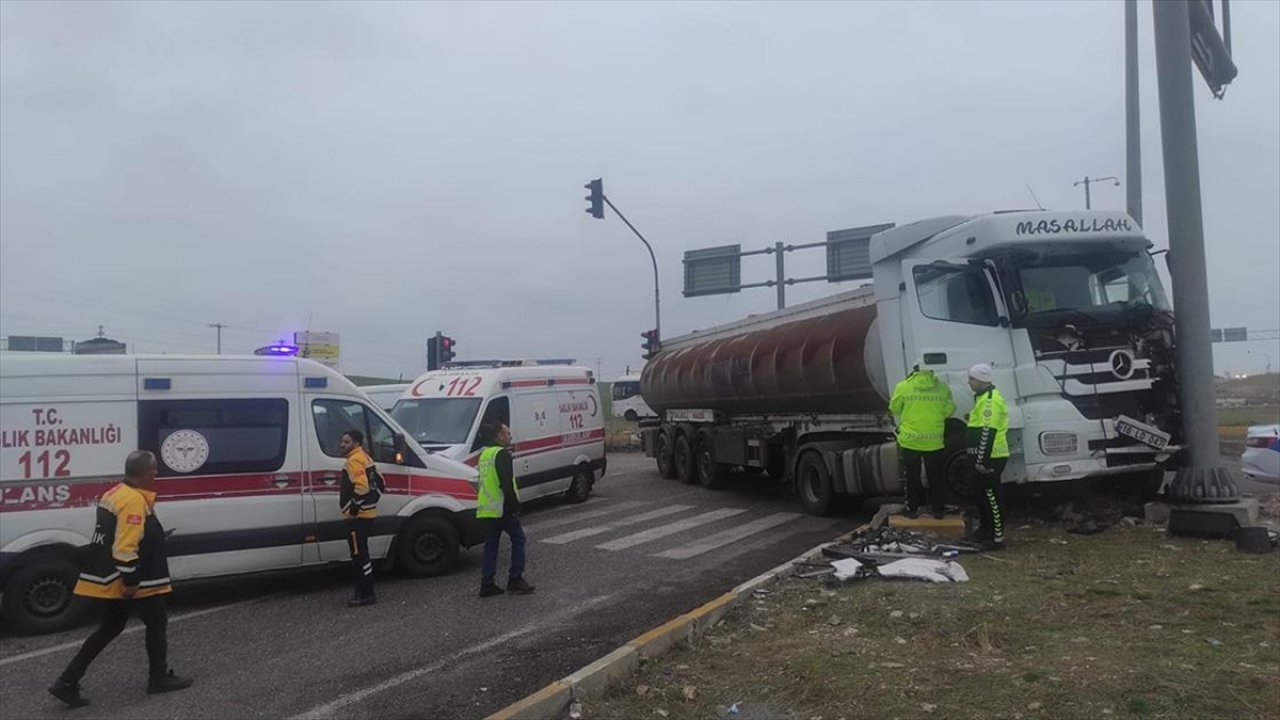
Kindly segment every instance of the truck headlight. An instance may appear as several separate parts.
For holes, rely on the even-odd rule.
[[[1077,434],[1072,432],[1048,431],[1040,434],[1039,441],[1041,451],[1046,455],[1055,455],[1075,453],[1079,445]]]

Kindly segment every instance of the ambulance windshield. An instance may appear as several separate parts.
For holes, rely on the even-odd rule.
[[[421,399],[408,399],[397,402],[391,414],[394,419],[411,434],[420,445],[452,445],[466,442],[481,403],[480,398],[425,398]]]

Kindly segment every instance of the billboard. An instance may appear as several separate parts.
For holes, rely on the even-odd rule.
[[[294,332],[294,343],[299,349],[297,355],[317,361],[329,367],[337,369],[339,363],[340,355],[340,348],[339,335],[335,333],[302,331]]]

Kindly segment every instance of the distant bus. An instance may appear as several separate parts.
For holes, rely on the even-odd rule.
[[[656,418],[657,416],[645,402],[640,395],[640,375],[628,375],[616,379],[612,385],[612,415],[630,421],[636,421],[643,418]]]

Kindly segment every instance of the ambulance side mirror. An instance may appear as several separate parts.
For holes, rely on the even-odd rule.
[[[401,465],[407,464],[408,450],[403,433],[394,433],[393,438],[394,455],[396,464]]]

